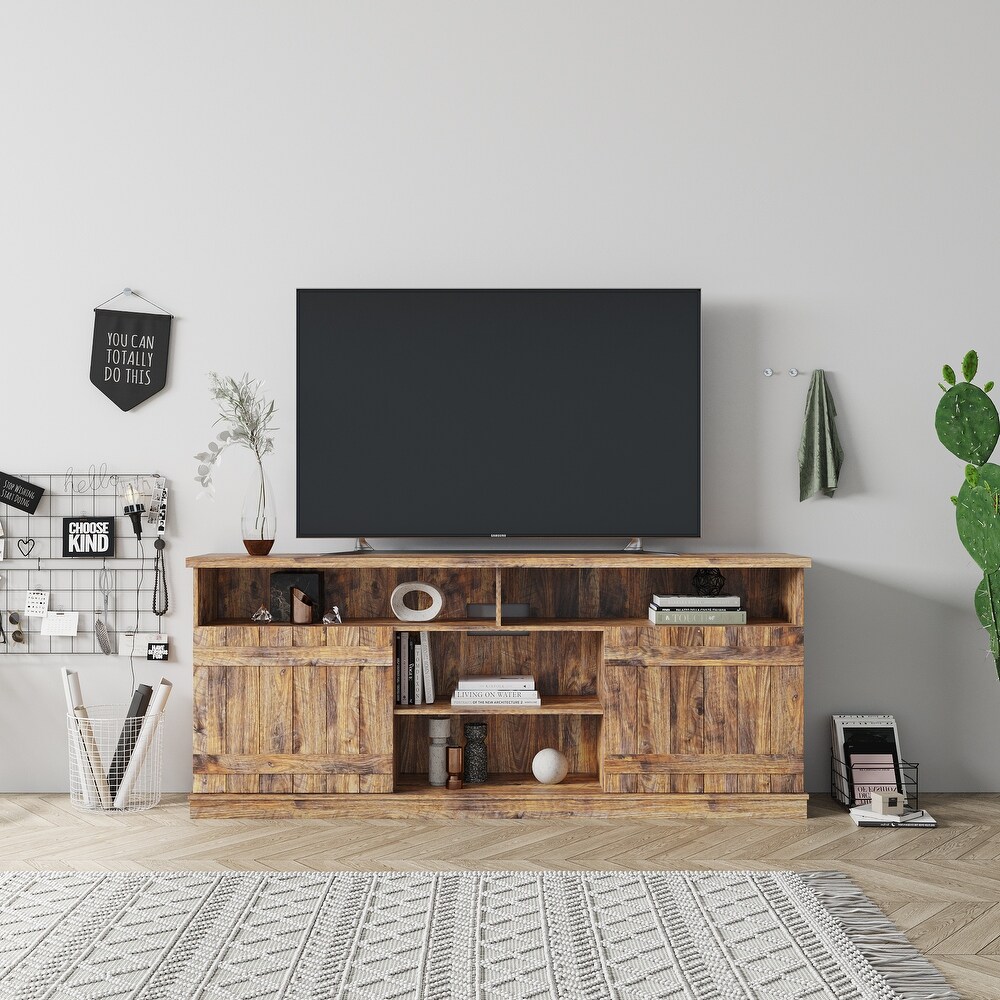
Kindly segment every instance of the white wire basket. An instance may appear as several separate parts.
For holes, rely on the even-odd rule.
[[[161,797],[162,713],[149,713],[141,717],[127,717],[128,705],[96,705],[67,716],[69,753],[70,801],[75,808],[96,811],[141,811],[157,805]]]

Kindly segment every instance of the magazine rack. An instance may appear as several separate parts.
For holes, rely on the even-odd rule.
[[[85,810],[123,812],[141,811],[157,805],[161,797],[162,713],[147,713],[142,717],[128,716],[127,705],[99,705],[67,715],[69,751],[70,799],[74,807]]]
[[[843,760],[835,754],[831,752],[831,797],[846,808],[850,808],[870,802],[870,797],[855,800],[852,796],[852,789],[868,784],[885,771],[884,765],[853,765]],[[901,791],[910,807],[914,809],[918,808],[918,773],[919,763],[900,760],[898,764],[902,783]]]

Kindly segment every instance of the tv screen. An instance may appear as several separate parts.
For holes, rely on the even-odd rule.
[[[700,532],[700,291],[648,289],[578,290],[448,290],[302,289],[297,294],[297,532],[300,537],[515,536],[697,536]]]

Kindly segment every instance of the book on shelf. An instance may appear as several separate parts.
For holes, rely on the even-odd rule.
[[[407,632],[407,650],[406,654],[407,674],[407,705],[416,705],[415,698],[414,654],[416,635],[412,632]]]
[[[723,606],[697,606],[673,607],[665,608],[650,604],[647,610],[662,613],[694,612],[698,613],[721,612],[729,613],[738,612],[742,609]]]
[[[850,817],[858,827],[866,827],[897,828],[901,827],[920,828],[937,828],[937,822],[926,810],[914,810],[899,816],[885,815],[860,807],[850,809]]]
[[[725,610],[719,611],[670,611],[660,610],[650,605],[648,616],[652,623],[658,625],[727,625],[747,624],[747,612]]]
[[[435,700],[435,689],[430,641],[430,634],[428,630],[420,630],[421,655],[423,674],[424,697],[427,704],[432,704]]]
[[[401,643],[400,639],[401,633],[395,633],[394,648],[395,670],[395,701],[397,705],[403,705],[401,681],[402,672],[401,653]]]
[[[710,596],[688,595],[660,595],[654,594],[651,599],[651,605],[664,610],[674,610],[684,608],[700,608],[704,609],[721,608],[738,611],[741,607],[741,600],[740,596],[720,595]]]
[[[533,690],[517,690],[479,691],[457,690],[452,694],[451,705],[512,706],[539,706],[541,702],[538,693]]]
[[[415,705],[415,672],[414,653],[416,641],[415,633],[407,631],[401,631],[396,634],[397,650],[398,697],[397,703],[401,705]]]
[[[114,756],[107,774],[107,781],[111,797],[115,796],[133,752],[143,718],[148,707],[153,691],[151,686],[140,683],[134,693],[125,718]]]
[[[114,807],[118,809],[126,808],[131,794],[140,777],[145,759],[153,740],[172,688],[171,682],[162,676],[151,698],[140,728],[128,763],[113,801]]]
[[[522,690],[533,691],[535,682],[533,675],[512,675],[506,676],[491,675],[487,676],[464,676],[459,678],[458,685],[458,691],[511,691]]]
[[[414,646],[414,704],[419,705],[423,703],[423,677],[422,654],[422,643],[416,642]]]

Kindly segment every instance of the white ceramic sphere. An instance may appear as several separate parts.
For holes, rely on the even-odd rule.
[[[564,754],[553,748],[547,748],[539,751],[534,757],[532,763],[532,771],[536,779],[542,784],[553,784],[561,782],[566,776],[568,772],[568,761]]]

